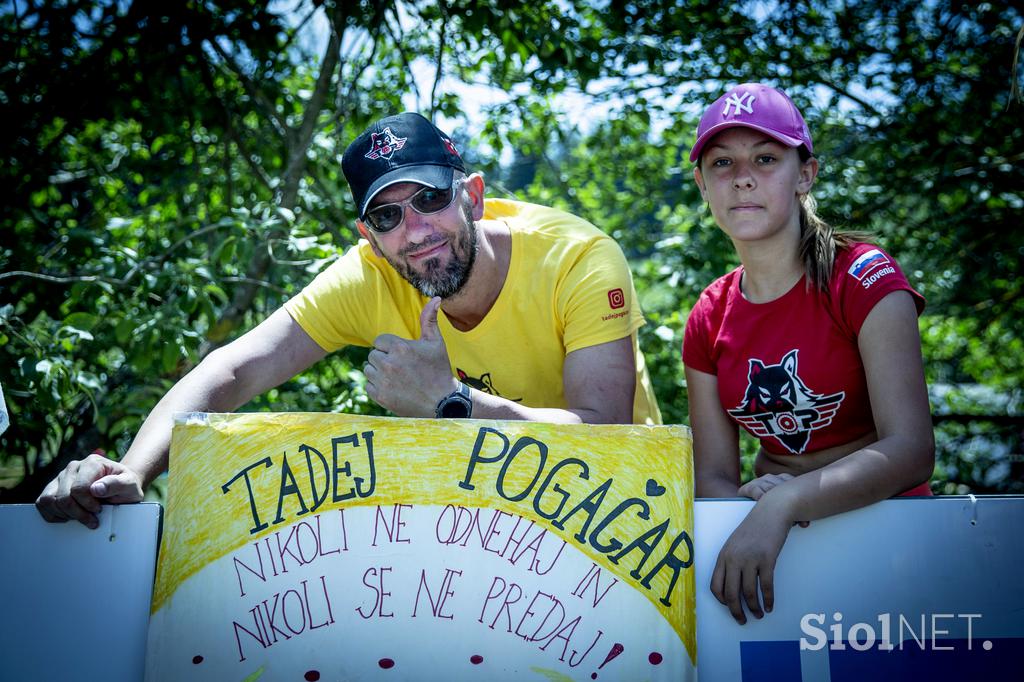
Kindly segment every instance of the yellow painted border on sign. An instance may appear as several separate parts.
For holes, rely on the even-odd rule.
[[[308,514],[357,505],[452,505],[496,509],[534,521],[585,553],[592,560],[647,596],[674,628],[695,664],[695,589],[692,563],[693,505],[692,440],[686,426],[598,425],[559,425],[509,421],[406,419],[323,413],[252,413],[248,414],[197,414],[179,418],[173,430],[166,514],[152,610],[156,613],[184,581],[208,564]]]

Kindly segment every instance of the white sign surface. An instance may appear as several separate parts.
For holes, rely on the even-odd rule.
[[[32,505],[0,505],[0,647],[0,680],[40,680],[133,682],[143,676],[146,635],[155,567],[161,508],[159,504],[145,503],[136,505],[103,507],[98,530],[90,530],[78,523],[47,524]]]

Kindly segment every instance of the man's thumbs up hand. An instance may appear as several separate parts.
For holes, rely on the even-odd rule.
[[[443,342],[438,325],[438,314],[441,303],[441,297],[434,297],[426,305],[420,315],[421,334],[420,339],[429,341],[436,340],[440,340],[443,346]]]
[[[438,403],[457,388],[458,383],[452,373],[445,343],[438,326],[438,317],[441,301],[440,297],[433,297],[420,314],[420,339],[411,340],[388,334],[378,336],[364,366],[368,394],[372,399],[398,416],[407,417],[433,417]]]

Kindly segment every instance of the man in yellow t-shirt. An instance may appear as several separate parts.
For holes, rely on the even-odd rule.
[[[369,396],[400,417],[515,419],[567,423],[660,423],[660,416],[635,335],[643,320],[626,260],[613,240],[589,223],[567,213],[522,202],[484,199],[483,176],[468,173],[451,139],[420,114],[406,113],[377,121],[346,149],[342,163],[359,215],[358,227],[364,239],[256,328],[210,355],[167,393],[147,419],[121,463],[95,455],[69,464],[36,501],[41,514],[50,521],[76,520],[95,528],[100,504],[139,501],[146,486],[166,468],[173,413],[197,411],[230,411],[309,367],[329,353],[350,344],[372,347],[364,368]]]

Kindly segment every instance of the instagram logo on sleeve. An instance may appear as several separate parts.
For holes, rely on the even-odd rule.
[[[622,289],[617,288],[608,291],[608,296],[609,304],[612,309],[618,309],[624,307],[625,303],[625,298]]]

